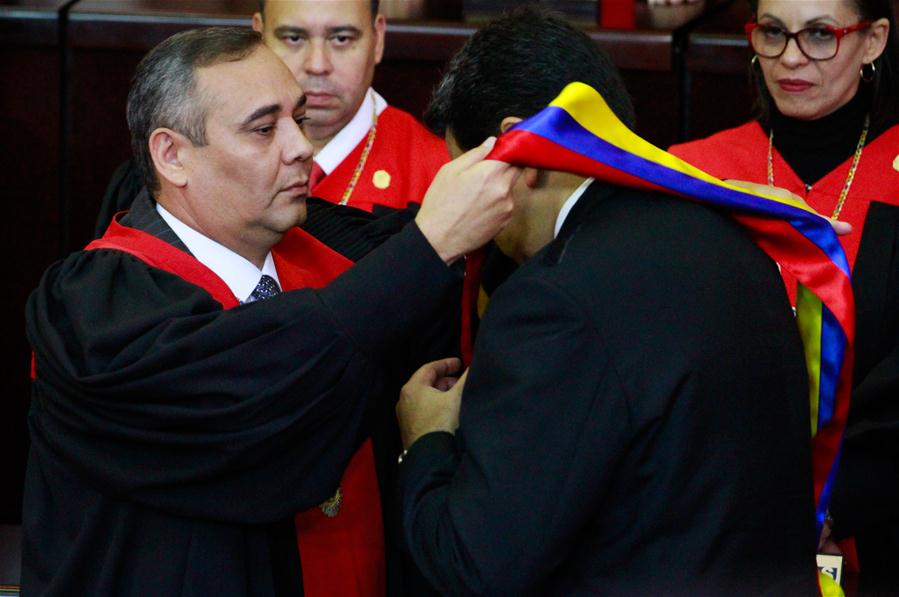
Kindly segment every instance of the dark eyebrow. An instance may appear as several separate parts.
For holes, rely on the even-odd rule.
[[[348,33],[356,35],[362,35],[362,30],[354,26],[350,25],[341,25],[343,26],[338,26],[327,29],[327,33],[330,35],[334,35],[344,33]]]
[[[245,119],[241,125],[241,127],[245,127],[258,119],[278,112],[282,107],[278,104],[269,104],[261,107],[257,109],[249,116]]]
[[[783,23],[780,19],[773,15],[767,13],[759,15],[757,19],[759,21],[766,18],[770,20],[775,21],[778,26],[784,27]]]
[[[826,15],[820,15],[805,21],[803,27],[808,27],[816,25],[830,25],[837,22],[831,17],[825,14]],[[785,24],[780,19],[773,15],[766,13],[759,16],[759,20],[766,18],[770,19],[776,22],[776,24],[785,30],[787,29]]]
[[[276,27],[274,32],[276,37],[298,36],[303,35],[307,35],[308,33],[306,30],[299,27],[287,25],[283,25]]]
[[[245,119],[241,125],[241,128],[245,128],[255,121],[266,116],[278,113],[281,109],[281,104],[268,104],[257,109]],[[304,107],[307,101],[305,94],[302,94],[298,99],[292,111],[294,112]]]
[[[275,28],[275,37],[302,36],[308,36],[309,32],[302,28],[289,25],[282,25]],[[347,34],[362,35],[362,30],[352,25],[342,25],[331,27],[326,30],[328,35]]]

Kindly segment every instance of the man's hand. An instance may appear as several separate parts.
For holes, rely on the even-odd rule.
[[[811,209],[802,197],[798,196],[783,188],[738,180],[725,180],[726,183],[746,189],[753,192],[786,199],[791,199],[798,202]],[[821,217],[827,220],[833,228],[837,235],[845,235],[852,232],[852,226],[847,222],[832,219],[821,214],[817,214]]]
[[[403,386],[396,409],[404,450],[412,445],[419,437],[434,431],[445,431],[454,433],[459,423],[459,414],[462,392],[467,372],[459,379],[450,376],[461,368],[461,361],[457,358],[447,358],[426,364],[416,371],[407,383]]]
[[[513,206],[511,194],[511,189],[522,170],[502,162],[484,159],[493,147],[496,138],[491,137],[480,146],[469,151],[443,166],[437,174],[429,187],[415,221],[438,255],[448,264],[487,243],[509,222]]]

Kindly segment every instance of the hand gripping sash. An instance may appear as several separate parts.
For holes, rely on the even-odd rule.
[[[501,135],[488,158],[505,161],[519,166],[569,172],[622,186],[656,191],[726,209],[764,251],[798,280],[797,321],[802,339],[809,378],[814,487],[817,525],[820,534],[838,461],[850,401],[855,323],[855,311],[848,261],[829,222],[798,201],[757,194],[720,181],[638,137],[620,122],[597,91],[582,83],[572,83],[545,109]]]
[[[342,476],[340,487],[344,497],[339,513],[334,519],[328,517],[317,507],[295,514],[294,521],[305,595],[309,597],[340,595],[359,597],[383,597],[385,593],[384,541],[379,486],[376,474],[371,440],[367,439],[351,458]],[[120,214],[116,214],[103,237],[90,243],[85,250],[108,249],[129,253],[149,265],[173,274],[204,289],[226,310],[240,304],[225,282],[194,257],[145,232],[118,223]],[[351,262],[299,228],[292,228],[272,250],[273,259],[284,291],[302,288],[321,288],[351,266]]]

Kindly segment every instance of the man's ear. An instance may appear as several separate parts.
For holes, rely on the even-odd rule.
[[[386,19],[383,14],[378,14],[375,18],[373,24],[375,38],[374,59],[374,64],[378,64],[382,61],[385,45],[386,23]]]
[[[252,29],[257,32],[262,33],[263,31],[263,15],[259,12],[253,13],[252,22]]]
[[[541,184],[543,176],[541,170],[534,168],[527,167],[523,169],[522,178],[526,186],[531,189],[536,189]]]
[[[524,168],[522,175],[522,179],[527,187],[531,189],[536,189],[542,183],[542,171],[534,168]],[[507,132],[510,128],[518,123],[523,122],[521,118],[512,116],[508,116],[501,121],[500,128],[501,133]]]
[[[512,116],[507,116],[501,121],[500,128],[501,133],[505,133],[510,128],[523,120],[521,118]]]
[[[184,187],[187,183],[187,172],[181,160],[181,152],[187,147],[192,146],[191,142],[183,135],[167,128],[158,128],[151,133],[148,142],[151,157],[158,175],[177,187]]]

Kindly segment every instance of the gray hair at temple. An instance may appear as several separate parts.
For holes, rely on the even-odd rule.
[[[127,117],[134,160],[148,190],[155,196],[159,189],[159,182],[149,149],[149,138],[154,130],[164,127],[185,135],[195,146],[204,146],[206,142],[205,122],[208,106],[204,98],[198,96],[195,73],[197,69],[214,65],[222,62],[239,61],[247,57],[262,44],[262,35],[248,28],[224,27],[211,27],[181,32],[165,40],[148,53],[138,65],[127,100]]]
[[[378,15],[380,2],[379,0],[370,0],[371,15],[373,19]],[[264,16],[266,0],[258,0],[259,6],[259,12]]]

